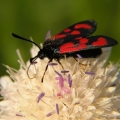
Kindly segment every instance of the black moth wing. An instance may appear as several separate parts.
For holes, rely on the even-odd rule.
[[[86,37],[92,34],[96,29],[97,25],[95,21],[93,20],[87,20],[85,21],[79,22],[70,26],[59,33],[46,40],[43,45],[43,47],[46,47],[44,48],[51,46],[51,47],[58,46],[62,45],[64,43],[69,42],[71,41],[76,43],[76,41],[74,41],[75,38],[80,37]]]
[[[80,22],[79,22],[72,25],[63,30],[59,33],[52,37],[53,38],[56,40],[61,39],[61,38],[66,39],[68,37],[72,38],[81,37],[86,37],[92,34],[96,29],[97,25],[95,21],[93,20],[88,20]]]
[[[115,45],[119,43],[115,40],[109,37],[101,35],[96,35],[98,36],[92,36],[84,38],[80,38],[80,37],[74,39],[73,41],[77,41],[76,43],[71,41],[72,42],[67,42],[62,44],[57,50],[57,53],[61,54],[65,54],[69,56],[70,55],[76,57],[73,55],[79,54],[84,58],[96,57],[100,55],[102,52],[101,48],[114,46]]]

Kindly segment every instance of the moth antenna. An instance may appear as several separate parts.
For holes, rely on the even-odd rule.
[[[34,44],[35,45],[40,49],[40,46],[39,46],[34,42],[28,39],[22,37],[14,33],[11,33],[13,37],[26,41],[27,41]]]

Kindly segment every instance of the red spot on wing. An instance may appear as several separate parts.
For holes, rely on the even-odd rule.
[[[70,33],[72,35],[76,35],[80,34],[80,31],[75,30]]]
[[[79,38],[75,38],[75,40],[79,40],[83,38],[81,37],[77,37]]]
[[[77,37],[79,38],[75,38],[75,40],[79,40],[80,44],[83,43],[88,43],[88,39],[87,38]]]
[[[74,43],[70,42],[65,44],[64,44],[60,46],[60,49],[68,48],[74,46]]]
[[[88,43],[88,39],[86,38],[82,38],[81,40],[80,38],[80,43]]]
[[[64,32],[68,32],[72,31],[68,28],[69,29],[65,29]]]
[[[92,46],[104,46],[108,44],[108,43],[105,38],[101,37],[97,39],[98,40],[94,42],[93,41]]]
[[[71,53],[76,51],[80,51],[81,50],[86,49],[87,45],[83,43],[81,44],[75,45],[75,44],[71,42],[72,43],[67,43],[60,46],[59,54],[60,52],[61,54],[64,53]]]
[[[60,39],[66,37],[66,35],[64,34],[59,34],[52,37],[55,37],[55,39]]]
[[[77,24],[73,27],[76,29],[84,28],[88,29],[93,28],[88,24]]]

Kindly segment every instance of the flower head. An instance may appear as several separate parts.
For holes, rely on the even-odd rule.
[[[3,96],[4,100],[0,101],[0,120],[52,120],[50,119],[59,120],[99,120],[120,119],[120,100],[119,88],[120,84],[119,79],[119,69],[118,64],[114,65],[111,63],[107,66],[105,66],[106,61],[108,52],[106,52],[98,58],[94,59],[91,58],[87,59],[82,59],[79,54],[76,62],[73,58],[66,58],[61,60],[62,66],[54,60],[50,63],[48,64],[48,59],[47,58],[43,60],[38,59],[36,60],[37,64],[30,66],[29,71],[28,69],[29,63],[28,61],[26,65],[23,61],[18,51],[19,58],[20,70],[16,70],[7,66],[7,71],[11,77],[5,76],[1,77],[0,81],[1,89],[0,94]],[[31,52],[33,57],[37,54],[38,50],[34,45]],[[44,82],[40,82],[47,64],[48,68],[44,77]],[[27,69],[29,74],[27,76]]]

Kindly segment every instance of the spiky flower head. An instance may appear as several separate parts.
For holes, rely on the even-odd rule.
[[[86,59],[82,58],[78,55],[77,61],[72,58],[66,58],[61,60],[63,68],[54,60],[48,65],[48,69],[44,77],[44,81],[42,83],[41,81],[45,68],[48,63],[48,59],[47,58],[43,60],[37,59],[37,64],[31,66],[27,74],[28,67],[30,63],[25,64],[22,59],[18,50],[17,52],[19,56],[20,69],[16,70],[6,65],[9,76],[5,76],[1,77],[0,81],[1,89],[0,93],[4,99],[0,103],[0,120],[113,120],[120,119],[120,95],[119,88],[120,84],[119,79],[119,68],[118,64],[114,65],[110,62],[109,65],[105,66],[106,60],[109,53],[108,51],[106,52],[98,58],[93,59],[93,58]],[[34,45],[32,49],[32,56],[35,56],[37,54],[38,50]]]

